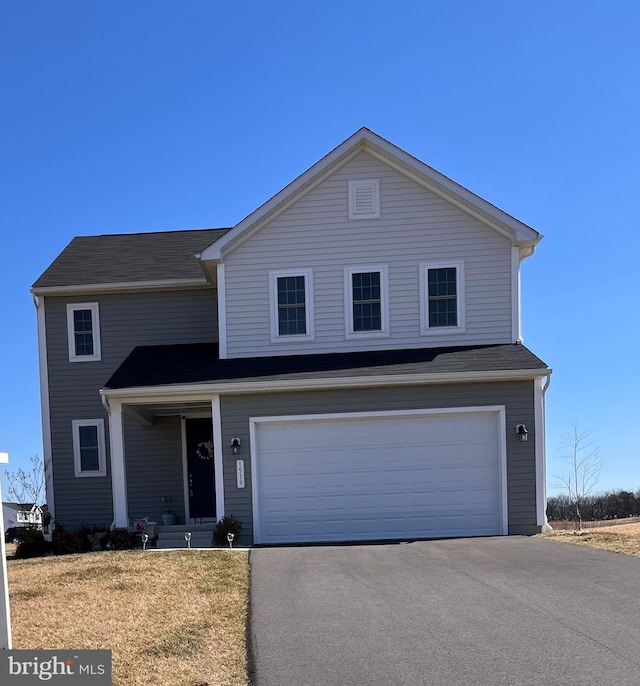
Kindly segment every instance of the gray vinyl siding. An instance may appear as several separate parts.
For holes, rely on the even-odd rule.
[[[176,523],[185,523],[185,508],[184,503],[181,419],[177,416],[157,418],[154,426],[142,425],[126,417],[124,429],[128,512],[130,519],[149,517],[151,521],[162,523],[161,515],[169,509],[177,515]],[[162,503],[165,497],[171,500],[166,504]]]
[[[108,419],[98,392],[135,346],[216,341],[218,337],[217,329],[216,290],[209,288],[196,290],[91,295],[87,296],[45,297],[45,307],[49,385],[52,453],[56,520],[68,528],[76,528],[80,525],[110,524],[113,518],[111,476],[108,454],[109,450]],[[66,304],[98,301],[102,352],[101,361],[70,363],[68,357]],[[107,477],[74,477],[72,437],[72,419],[105,419]],[[136,441],[125,458],[135,464],[140,442]],[[136,516],[139,500],[135,489],[129,496],[134,498],[132,516]],[[178,503],[183,499],[181,480]]]
[[[225,256],[227,356],[238,357],[413,347],[511,342],[511,243],[495,231],[366,153],[360,153],[279,216]],[[419,261],[465,260],[466,333],[420,336]],[[310,268],[314,270],[315,341],[270,343],[270,318],[268,273],[270,269]],[[345,340],[344,296],[344,266],[389,265],[390,337]],[[380,178],[381,215],[379,219],[348,221],[348,180],[358,178]]]
[[[539,531],[536,514],[536,485],[534,399],[533,382],[499,382],[439,386],[406,387],[400,388],[282,393],[221,397],[223,436],[225,499],[225,513],[235,515],[242,523],[242,544],[251,544],[253,527],[250,438],[249,433],[249,419],[264,416],[292,415],[415,409],[450,408],[476,406],[505,405],[506,411],[508,534],[528,535]],[[245,489],[237,489],[235,475],[235,459],[229,446],[231,436],[239,436],[242,447],[240,457],[245,460]],[[529,432],[529,441],[520,443],[513,429],[517,423],[525,423]]]

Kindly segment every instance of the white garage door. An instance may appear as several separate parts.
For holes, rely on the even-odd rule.
[[[506,457],[500,439],[503,422],[503,408],[470,408],[464,411],[419,411],[277,419],[271,418],[253,419],[253,463],[254,535],[256,543],[337,541],[506,534],[504,486]]]

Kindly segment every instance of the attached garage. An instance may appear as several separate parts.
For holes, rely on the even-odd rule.
[[[503,406],[251,418],[251,427],[254,542],[260,544],[493,535],[507,534],[505,411]]]

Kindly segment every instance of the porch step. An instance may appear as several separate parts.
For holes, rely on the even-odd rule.
[[[184,536],[189,531],[192,535],[190,543],[192,548],[209,548],[213,547],[213,528],[209,525],[178,525],[176,526],[162,526],[156,527],[156,533],[157,537],[156,548],[163,549],[171,548],[186,549],[188,546]]]
[[[201,524],[174,525],[168,526],[158,524],[154,527],[157,534],[164,533],[179,533],[183,535],[187,532],[195,533],[198,532],[213,532],[214,528],[214,524],[210,523],[205,523]]]

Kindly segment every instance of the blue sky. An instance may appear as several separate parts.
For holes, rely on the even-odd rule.
[[[454,0],[422,2],[231,2],[207,1],[34,0],[4,3],[0,11],[0,450],[9,452],[12,470],[42,451],[35,318],[29,287],[74,235],[134,232],[233,225],[359,128],[364,125],[546,235],[535,256],[523,266],[523,324],[525,344],[555,369],[548,397],[548,455],[551,492],[560,463],[560,438],[575,422],[594,433],[607,464],[597,488],[640,488],[640,449],[636,440],[640,364],[633,346],[638,338],[637,215],[640,103],[639,3],[633,2],[477,2]]]

